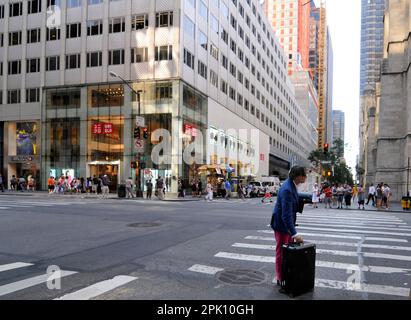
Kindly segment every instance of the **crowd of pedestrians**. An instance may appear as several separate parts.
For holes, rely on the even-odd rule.
[[[334,208],[341,209],[346,208],[351,208],[352,204],[357,205],[357,209],[365,210],[365,205],[369,205],[369,202],[372,201],[372,206],[376,206],[377,210],[390,208],[390,200],[392,196],[391,189],[387,184],[381,183],[374,187],[372,184],[369,188],[367,201],[365,204],[366,192],[362,185],[335,184],[331,185],[325,182],[321,187],[317,184],[315,184],[312,190],[312,196],[313,208],[318,208],[318,203],[324,203],[325,208]]]

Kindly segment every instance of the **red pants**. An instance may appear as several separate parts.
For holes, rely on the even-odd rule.
[[[280,281],[282,280],[281,276],[282,266],[282,246],[289,243],[293,242],[292,236],[287,233],[283,233],[276,231],[274,232],[276,243],[276,278],[279,282]]]

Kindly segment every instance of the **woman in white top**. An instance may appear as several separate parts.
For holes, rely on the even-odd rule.
[[[317,183],[316,182],[312,190],[312,198],[313,208],[318,208],[319,198],[319,188]]]

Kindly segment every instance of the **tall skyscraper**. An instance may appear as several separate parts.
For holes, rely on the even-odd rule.
[[[345,114],[343,111],[337,110],[333,110],[332,115],[333,113],[333,134],[334,142],[336,139],[340,139],[344,141],[345,141]]]
[[[361,7],[362,11],[361,16],[361,60],[360,83],[360,109],[359,122],[360,120],[359,133],[360,146],[359,155],[359,165],[365,172],[363,183],[367,183],[371,179],[370,183],[374,183],[376,165],[374,152],[376,145],[375,136],[376,122],[376,106],[378,99],[379,92],[378,83],[380,81],[381,63],[383,57],[384,35],[384,20],[385,0],[362,0]]]
[[[307,69],[309,65],[310,25],[310,6],[308,0],[266,0],[264,7],[269,20],[281,44],[288,59],[288,71],[291,76],[295,69],[296,70]]]

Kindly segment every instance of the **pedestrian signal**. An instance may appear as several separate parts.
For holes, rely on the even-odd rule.
[[[141,138],[140,133],[140,128],[138,127],[134,129],[134,138],[139,139]]]
[[[331,177],[332,176],[332,172],[330,171],[328,171],[327,174],[328,177]]]

